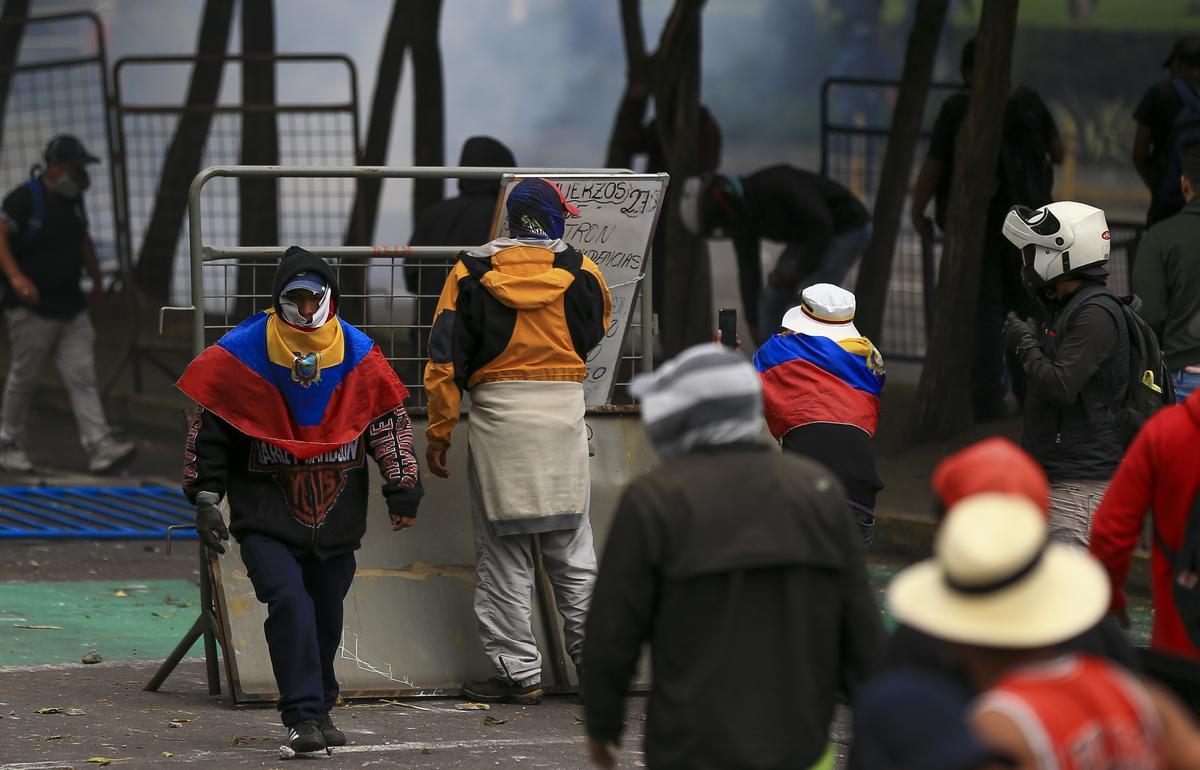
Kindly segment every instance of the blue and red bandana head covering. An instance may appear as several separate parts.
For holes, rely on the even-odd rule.
[[[564,233],[564,212],[579,217],[579,209],[567,201],[559,188],[547,180],[539,178],[527,178],[518,183],[509,194],[507,201],[508,223],[511,237],[521,239],[553,240],[561,238]]]

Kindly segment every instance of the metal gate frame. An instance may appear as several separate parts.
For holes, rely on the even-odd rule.
[[[125,118],[131,115],[147,114],[180,115],[198,109],[217,115],[268,112],[278,115],[284,114],[341,113],[350,115],[352,130],[351,140],[354,159],[361,157],[358,80],[357,66],[348,55],[337,53],[277,53],[273,54],[171,55],[134,55],[121,57],[113,65],[112,121],[115,125],[117,149],[122,160],[121,190],[122,200],[121,234],[131,281],[134,261],[130,191],[129,165],[124,162],[127,157]],[[322,103],[290,103],[267,105],[219,104],[190,107],[182,102],[178,104],[149,104],[125,103],[122,92],[121,75],[127,68],[151,65],[180,65],[219,61],[224,72],[225,65],[267,61],[275,65],[282,63],[338,63],[345,66],[349,87],[349,101]],[[131,291],[134,319],[130,355],[124,364],[131,367],[135,391],[141,393],[141,362],[146,361],[173,380],[178,374],[154,355],[154,351],[162,348],[147,340],[139,318],[137,291]]]
[[[188,205],[192,306],[185,308],[163,308],[173,310],[187,310],[193,312],[192,331],[193,352],[197,355],[205,348],[205,329],[203,266],[205,262],[223,259],[278,258],[283,255],[284,247],[206,246],[203,240],[201,209],[201,194],[206,184],[214,178],[325,178],[418,179],[500,179],[507,175],[555,175],[634,174],[630,169],[563,168],[445,167],[422,166],[398,167],[352,166],[348,167],[214,166],[203,170],[194,178],[189,191]],[[401,256],[415,262],[446,262],[473,246],[415,247],[406,245],[332,246],[314,245],[314,249],[327,257],[364,259]],[[653,369],[653,315],[650,255],[647,254],[641,309],[642,358],[643,372]]]

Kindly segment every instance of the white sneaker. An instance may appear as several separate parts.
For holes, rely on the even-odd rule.
[[[93,473],[105,473],[111,470],[117,465],[131,457],[136,450],[136,446],[133,442],[124,441],[108,440],[99,445],[92,453],[92,457],[89,462],[89,470]]]
[[[0,467],[10,472],[17,473],[30,473],[35,467],[23,449],[15,443],[6,443],[0,447]]]

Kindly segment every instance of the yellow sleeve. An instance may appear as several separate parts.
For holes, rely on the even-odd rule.
[[[590,257],[584,255],[582,267],[593,275],[596,279],[602,294],[604,307],[603,310],[603,322],[601,328],[601,339],[607,332],[611,322],[612,298],[603,274],[599,268]]]
[[[428,424],[426,435],[428,444],[436,450],[450,447],[450,434],[460,418],[461,392],[456,378],[455,359],[455,320],[459,295],[458,282],[466,273],[460,261],[446,278],[435,312],[430,334],[429,347],[430,357],[425,370],[423,382],[428,400]]]

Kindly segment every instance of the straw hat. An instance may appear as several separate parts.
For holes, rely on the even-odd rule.
[[[814,336],[822,336],[838,341],[862,336],[853,323],[856,309],[855,297],[851,292],[832,284],[815,284],[804,289],[801,295],[801,304],[788,310],[782,321],[783,327],[793,332]]]
[[[888,588],[887,603],[894,616],[902,622],[943,640],[987,647],[1030,649],[1051,646],[1075,637],[1094,626],[1109,608],[1109,581],[1100,564],[1084,550],[1049,541],[1045,517],[1035,505],[1021,496],[986,493],[968,497],[952,508],[936,540],[935,557],[901,571]]]

